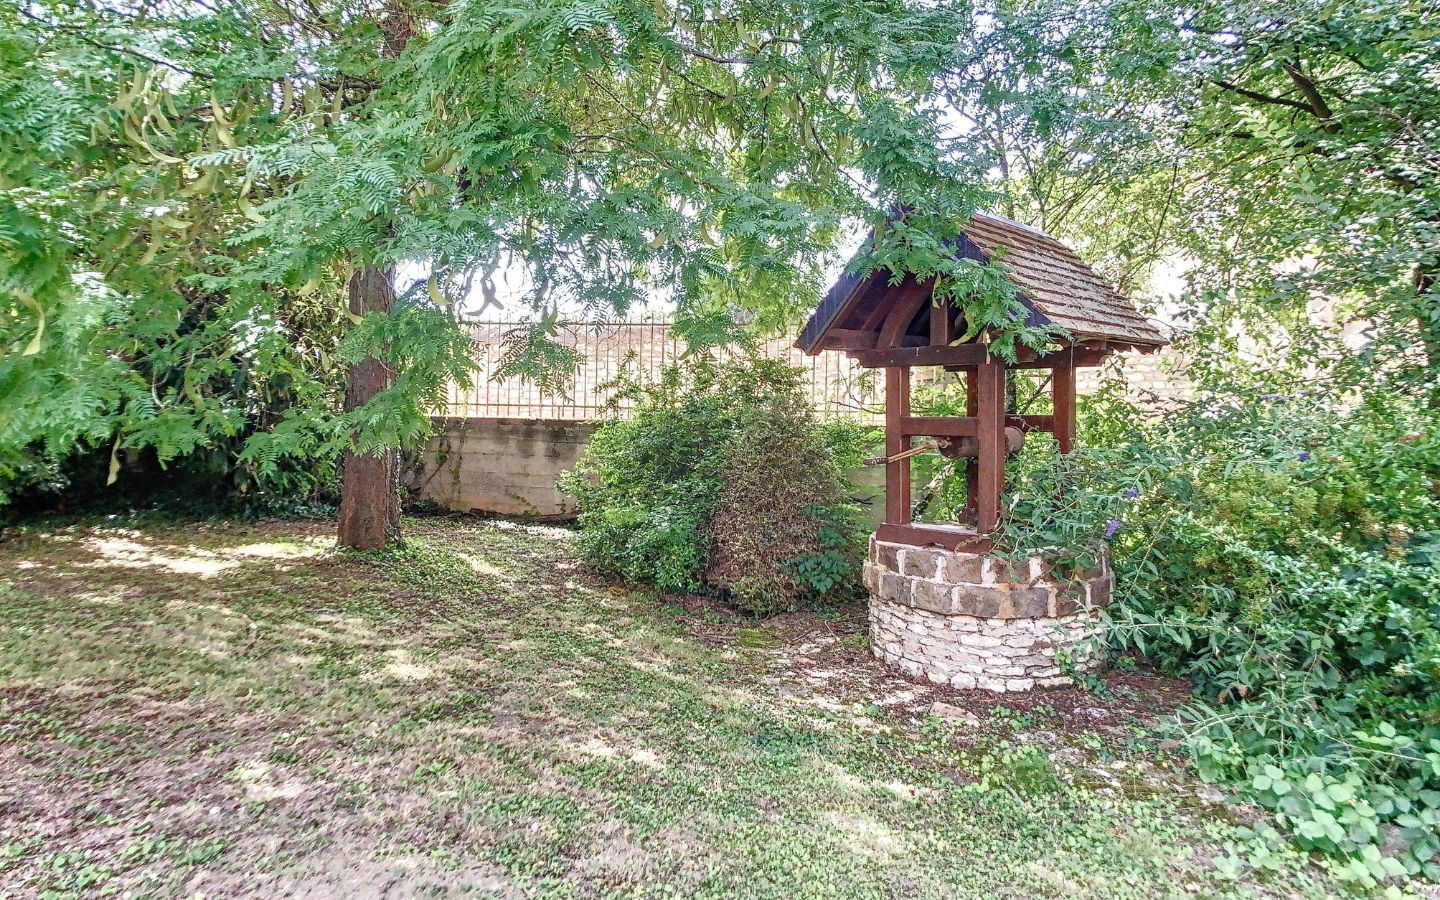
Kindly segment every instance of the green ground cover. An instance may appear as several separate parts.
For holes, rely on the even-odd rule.
[[[1265,870],[1239,864],[1229,850],[1252,813],[1218,800],[1167,753],[1157,720],[1183,698],[1183,685],[1136,675],[1114,676],[1110,699],[1069,690],[1000,701],[907,683],[867,658],[860,610],[749,621],[694,598],[663,598],[610,585],[584,572],[565,529],[451,518],[407,521],[407,549],[378,557],[336,553],[330,523],[216,523],[115,520],[29,526],[0,540],[0,896],[557,896],[992,897],[1330,896],[1338,888],[1304,858],[1280,852]]]

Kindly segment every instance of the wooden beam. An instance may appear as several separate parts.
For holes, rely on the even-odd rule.
[[[1092,367],[1100,365],[1111,353],[1111,349],[1076,349],[1067,347],[1057,351],[1039,356],[1018,354],[1019,358],[1012,368],[1028,369],[1043,368],[1053,368],[1062,364],[1081,367]]]
[[[852,351],[852,355],[862,367],[877,368],[892,366],[919,366],[936,365],[959,371],[983,364],[991,357],[983,344],[965,344],[956,346],[888,347],[882,341],[872,350]],[[1112,352],[1108,349],[1099,350],[1066,348],[1039,356],[1029,348],[1017,348],[1017,362],[1007,364],[1009,368],[1020,369],[1052,368],[1064,364],[1080,367],[1096,367]]]
[[[990,362],[978,366],[976,372],[979,426],[978,431],[979,451],[977,459],[978,478],[976,504],[977,515],[976,526],[978,533],[990,533],[998,525],[1006,452],[1004,435],[1005,369],[1000,362]]]
[[[906,416],[901,419],[900,428],[905,437],[925,436],[930,437],[976,437],[979,432],[979,418],[975,416]],[[1004,425],[1026,431],[1054,432],[1054,417],[1050,415],[1010,415],[1005,417]]]
[[[1022,416],[1008,416],[1006,420],[1007,427],[1016,427],[1024,431],[1031,431],[1054,432],[1054,417],[1049,415],[1024,415]]]
[[[1113,351],[1113,347],[1102,350],[1065,348],[1038,356],[1031,348],[1017,348],[1017,362],[1007,364],[1010,369],[1033,369],[1052,368],[1063,363],[1068,362],[1078,367],[1090,367],[1099,366]],[[943,364],[947,371],[964,371],[973,367],[976,363],[967,362],[952,364]]]
[[[975,553],[988,553],[992,546],[991,541],[977,534],[973,529],[955,525],[932,523],[912,523],[901,525],[885,523],[876,530],[876,540],[918,546],[938,546],[946,549]]]
[[[864,331],[852,329],[832,328],[827,331],[822,341],[822,349],[829,350],[837,349],[851,351],[858,351],[874,349],[878,335],[872,331]]]
[[[932,301],[930,310],[929,345],[934,346],[948,346],[953,338],[951,332],[952,316],[954,309],[948,302],[936,303]]]
[[[1069,453],[1073,449],[1076,435],[1076,373],[1074,364],[1057,365],[1053,370],[1052,383],[1052,396],[1054,412],[1052,430],[1061,453]]]
[[[903,421],[910,413],[909,384],[909,372],[908,368],[892,367],[885,369],[886,456],[895,456],[908,448],[908,438],[903,427]],[[911,520],[910,475],[910,460],[906,458],[886,464],[885,510],[885,523],[899,525],[908,524]]]
[[[952,437],[976,436],[978,427],[977,420],[972,417],[905,416],[901,419],[900,428],[906,436]]]
[[[978,477],[978,458],[966,459],[966,502],[961,514],[962,520],[973,524],[976,520],[977,501],[979,484]],[[966,404],[967,415],[974,420],[978,415],[978,382],[976,376],[976,371],[973,367],[965,370]]]
[[[884,321],[889,309],[882,297],[878,298],[874,306],[866,315],[860,327],[862,331],[878,332]],[[883,278],[876,279],[881,286],[888,288]]]
[[[897,289],[899,293],[879,331],[876,347],[880,349],[897,347],[909,326],[924,305],[931,301],[932,292],[930,287],[908,277]]]
[[[902,366],[957,365],[972,366],[982,364],[988,359],[986,347],[976,344],[966,344],[954,346],[903,348],[886,348],[877,343],[877,350],[861,351],[852,354],[862,367],[877,368]]]
[[[905,416],[901,422],[902,431],[907,436],[953,437],[969,437],[978,435],[979,419],[974,416]],[[1010,415],[1005,418],[1005,426],[1017,428],[1025,432],[1033,431],[1052,432],[1054,427],[1054,417],[1050,415]]]

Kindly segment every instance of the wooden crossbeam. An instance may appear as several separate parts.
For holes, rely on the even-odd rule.
[[[979,418],[974,416],[959,417],[903,416],[898,426],[906,437],[918,436],[939,437],[973,437],[979,434]],[[1050,415],[1012,415],[1005,418],[1005,427],[1013,427],[1028,432],[1034,431],[1051,432],[1054,427],[1054,417]]]
[[[905,416],[900,421],[899,425],[903,433],[908,436],[954,437],[975,436],[978,432],[977,421],[972,417],[959,417]]]
[[[904,366],[908,367],[934,365],[960,365],[971,366],[984,363],[988,356],[985,347],[973,343],[955,346],[929,346],[923,347],[880,349],[856,352],[852,354],[862,367],[876,368]]]
[[[820,349],[835,349],[851,351],[861,351],[875,349],[877,336],[876,332],[837,328],[832,328],[826,334],[823,345]]]
[[[1000,358],[992,356],[983,344],[965,344],[952,346],[896,347],[849,351],[862,367],[879,368],[899,366],[940,366],[960,370],[967,369]],[[1041,356],[1028,348],[1019,348],[1016,363],[1006,365],[1014,369],[1052,368],[1057,366],[1090,367],[1099,365],[1110,353],[1110,349],[1065,348]]]
[[[1023,369],[1057,368],[1064,365],[1070,368],[1081,367],[1094,367],[1099,365],[1111,354],[1112,349],[1065,348],[1048,354],[1028,357],[1025,353],[1018,354],[1020,360],[1010,368]]]
[[[878,540],[917,546],[937,546],[946,549],[974,553],[985,553],[992,549],[991,541],[964,526],[935,523],[916,523],[896,524],[886,523],[879,526],[875,535]]]

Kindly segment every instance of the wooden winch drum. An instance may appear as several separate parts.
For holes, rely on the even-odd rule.
[[[963,436],[958,438],[942,439],[938,442],[938,451],[948,459],[977,458],[979,454],[979,439],[973,436]],[[1007,454],[1018,452],[1025,444],[1025,434],[1022,429],[1008,425],[1004,430]]]

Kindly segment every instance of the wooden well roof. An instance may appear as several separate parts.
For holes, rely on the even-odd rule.
[[[1167,343],[1165,337],[1129,300],[1104,281],[1068,247],[1038,229],[999,216],[977,213],[964,229],[957,243],[956,256],[988,263],[993,257],[1009,268],[1009,275],[1031,312],[1031,325],[1055,324],[1069,331],[1072,342],[1093,341],[1150,349]],[[839,278],[811,316],[795,345],[812,356],[827,348],[826,336],[833,331],[871,331],[884,308],[903,292],[930,288],[911,279],[895,287],[888,284],[889,273],[881,270],[862,278],[853,274],[848,271]]]

